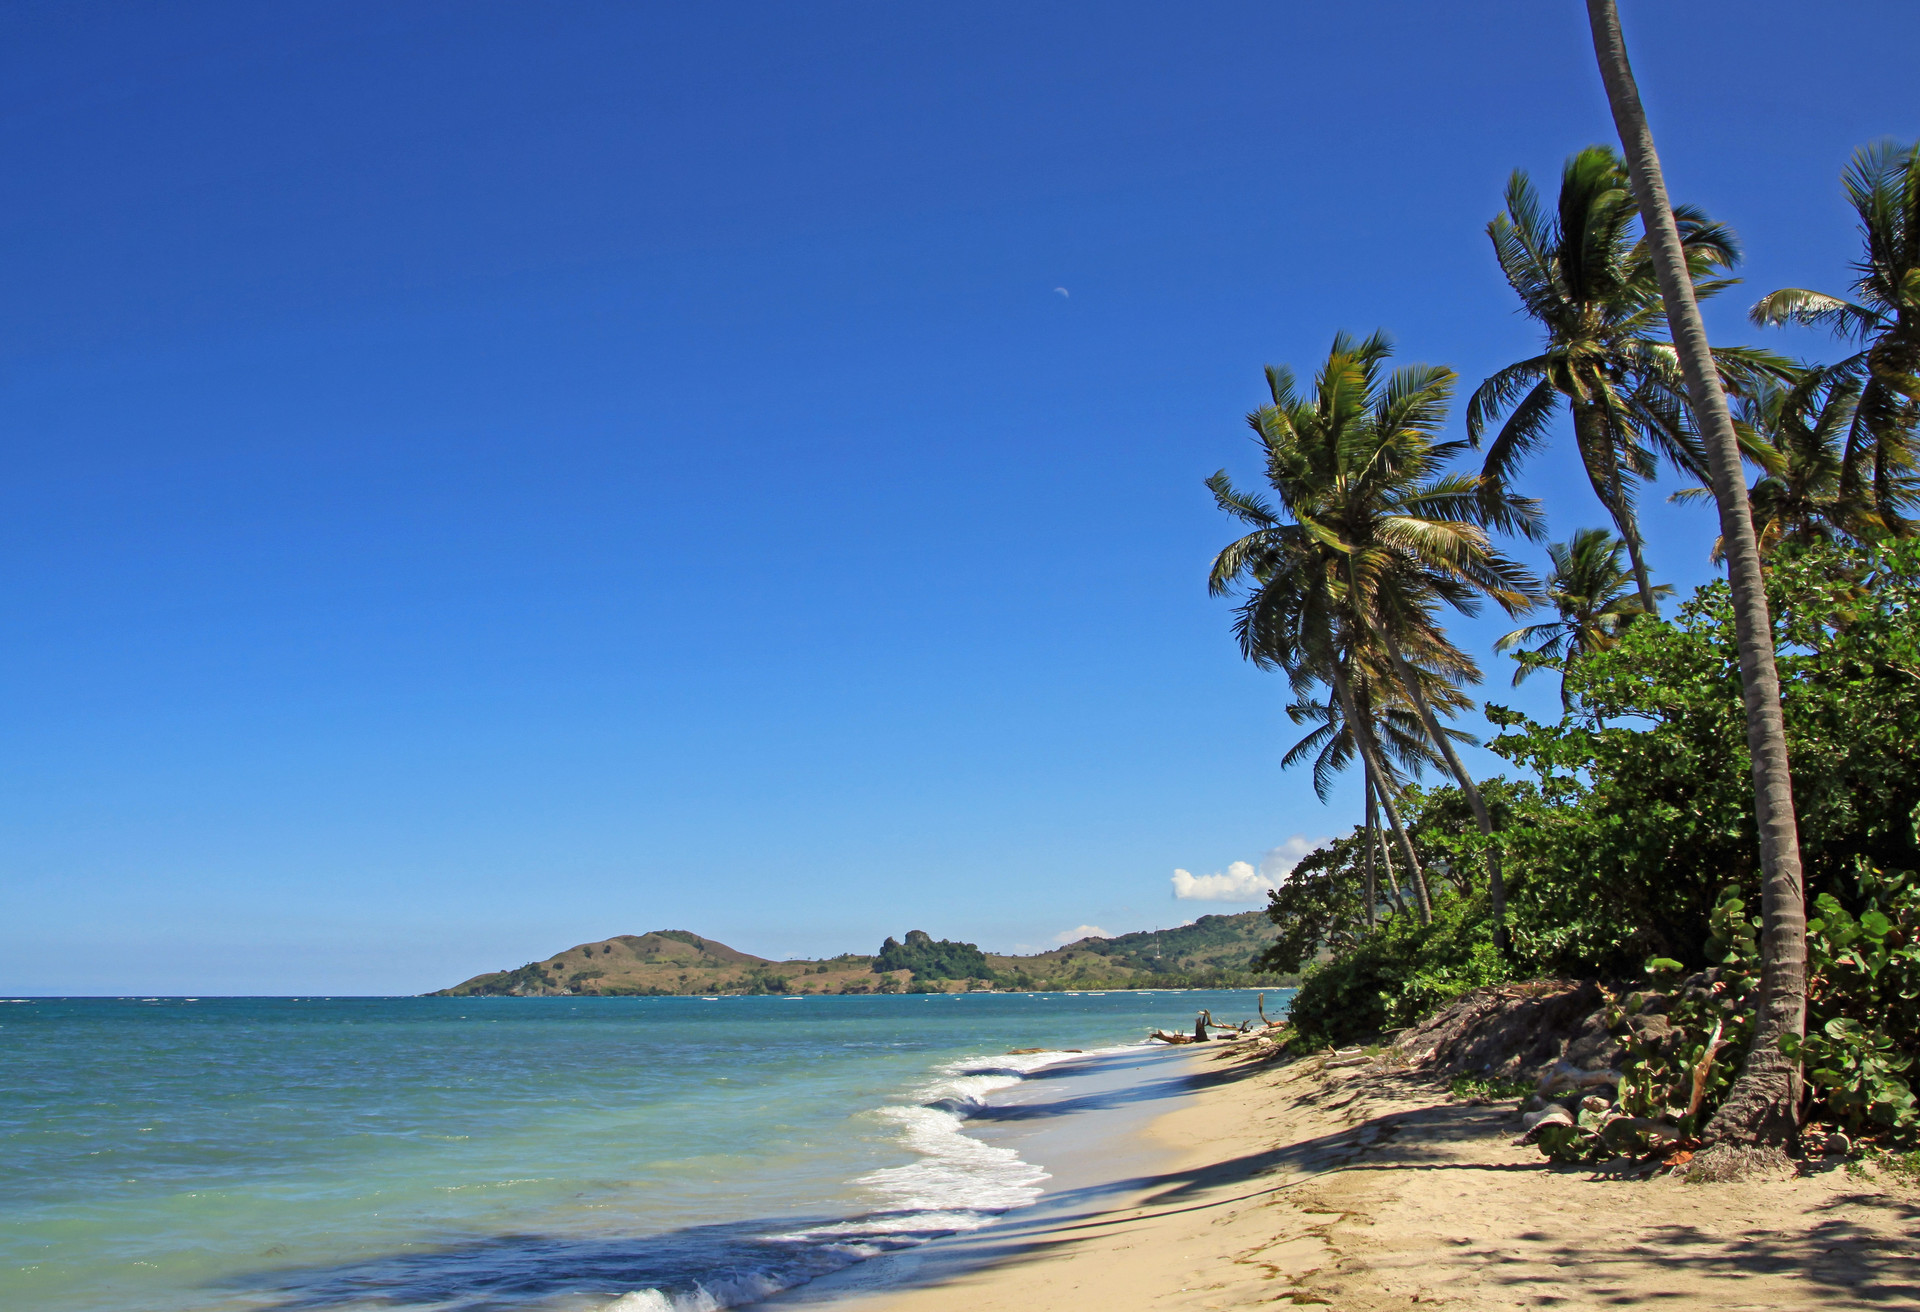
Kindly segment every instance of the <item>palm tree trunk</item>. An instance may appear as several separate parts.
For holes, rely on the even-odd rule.
[[[1393,833],[1410,870],[1419,918],[1424,925],[1432,922],[1432,903],[1423,868],[1413,850],[1410,839],[1403,826],[1391,790],[1382,786],[1379,796]]]
[[[1370,722],[1360,717],[1339,659],[1331,662],[1330,679],[1337,700],[1365,764],[1378,780],[1380,797],[1397,842],[1414,877],[1423,923],[1431,921],[1431,905],[1421,867],[1401,823],[1393,799],[1391,783]]]
[[[1489,812],[1478,789],[1437,720],[1425,695],[1418,676],[1407,661],[1391,631],[1382,626],[1380,633],[1396,674],[1414,704],[1425,732],[1441,755],[1466,798],[1483,835],[1491,839],[1494,829]],[[1493,939],[1496,950],[1504,957],[1509,951],[1503,878],[1498,852],[1490,846],[1488,850],[1489,877],[1488,882],[1489,901],[1493,922]]]
[[[1371,770],[1367,769],[1365,773],[1365,790],[1364,831],[1365,853],[1364,862],[1365,880],[1366,922],[1370,932],[1376,927],[1378,898],[1375,873],[1375,814],[1374,785]]]
[[[1375,839],[1379,846],[1379,853],[1386,882],[1389,899],[1398,915],[1404,916],[1409,914],[1409,910],[1398,873],[1392,864],[1391,853],[1380,830],[1376,826]]]
[[[1616,451],[1605,414],[1592,404],[1573,401],[1571,405],[1578,447],[1596,494],[1614,522],[1628,553],[1643,609],[1651,616],[1658,617],[1658,604],[1644,559],[1643,544],[1636,517],[1627,502]]]
[[[1377,844],[1381,867],[1385,876],[1385,884],[1389,901],[1398,915],[1408,915],[1408,908],[1401,890],[1399,877],[1393,866],[1390,852],[1373,811],[1376,799],[1377,786],[1370,785],[1367,801],[1372,843]]]
[[[1631,174],[1696,423],[1706,442],[1733,598],[1763,872],[1762,976],[1755,1029],[1743,1070],[1704,1135],[1710,1144],[1787,1144],[1796,1130],[1803,1072],[1779,1050],[1784,1034],[1804,1035],[1806,1004],[1805,902],[1793,796],[1771,621],[1738,444],[1695,299],[1657,155],[1630,66],[1614,0],[1586,0],[1596,53]]]

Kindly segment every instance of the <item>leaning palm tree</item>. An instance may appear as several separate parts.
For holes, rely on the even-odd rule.
[[[1348,680],[1356,710],[1372,719],[1372,730],[1390,769],[1416,777],[1428,766],[1442,766],[1417,715],[1409,709],[1394,680],[1349,669]],[[1314,790],[1322,801],[1327,800],[1335,778],[1359,757],[1356,735],[1346,723],[1337,698],[1300,698],[1286,708],[1294,723],[1316,725],[1283,756],[1282,768],[1290,768],[1311,759]],[[1380,839],[1375,809],[1383,786],[1369,767],[1364,770],[1365,802],[1364,810],[1366,905],[1369,925],[1373,925],[1377,900],[1375,877],[1375,848]],[[1442,671],[1422,671],[1429,701],[1449,717],[1474,705]],[[1422,870],[1412,869],[1415,899],[1423,914],[1430,914],[1431,903]],[[1388,889],[1393,902],[1403,914],[1406,908],[1388,858]],[[1455,740],[1471,743],[1475,740],[1465,732],[1449,728],[1444,731]],[[1397,776],[1385,782],[1397,794],[1402,788]]]
[[[1391,678],[1383,682],[1355,676],[1350,667],[1348,678],[1358,710],[1372,718],[1372,731],[1390,767],[1395,770],[1395,792],[1400,791],[1398,779],[1418,777],[1427,768],[1445,769],[1444,762],[1435,754],[1422,722]],[[1323,801],[1328,799],[1337,777],[1361,758],[1354,733],[1347,724],[1337,698],[1308,696],[1295,700],[1285,710],[1295,724],[1315,726],[1288,750],[1282,760],[1283,769],[1310,763],[1314,792]],[[1475,705],[1453,682],[1437,672],[1423,672],[1428,681],[1426,692],[1430,705],[1449,718]],[[1465,731],[1449,728],[1445,731],[1453,741],[1472,745],[1477,741]]]
[[[1478,667],[1446,639],[1434,616],[1442,604],[1470,614],[1488,597],[1516,614],[1531,604],[1531,576],[1491,548],[1488,527],[1537,533],[1538,512],[1533,503],[1487,488],[1479,477],[1441,472],[1465,444],[1435,441],[1456,379],[1451,370],[1409,365],[1382,377],[1389,341],[1379,333],[1360,343],[1340,333],[1306,396],[1284,368],[1267,370],[1272,402],[1248,417],[1265,451],[1267,480],[1280,499],[1280,510],[1234,488],[1223,470],[1208,482],[1222,508],[1255,529],[1216,557],[1210,585],[1217,594],[1246,582],[1250,592],[1235,621],[1243,650],[1251,659],[1288,670],[1298,687],[1326,681],[1375,784],[1410,869],[1419,865],[1396,817],[1392,778],[1370,718],[1359,711],[1348,671],[1355,666],[1387,669],[1488,834],[1493,827],[1483,801],[1433,711],[1420,670],[1443,673],[1457,683],[1478,680]],[[1496,863],[1488,880],[1498,939],[1504,940],[1502,887]]]
[[[1681,372],[1668,341],[1652,252],[1641,236],[1626,168],[1613,150],[1593,145],[1572,156],[1564,165],[1556,210],[1548,216],[1526,172],[1516,169],[1507,186],[1505,211],[1487,225],[1497,260],[1526,312],[1544,331],[1541,352],[1500,370],[1475,390],[1467,409],[1468,438],[1478,447],[1491,423],[1507,417],[1487,449],[1483,471],[1493,487],[1506,483],[1541,445],[1562,405],[1570,416],[1574,442],[1595,494],[1613,520],[1626,548],[1645,610],[1657,614],[1657,598],[1648,576],[1635,507],[1635,485],[1656,476],[1658,458],[1705,482],[1705,458],[1686,416]],[[1724,289],[1732,280],[1711,276],[1739,260],[1738,245],[1730,230],[1685,207],[1676,213],[1690,278],[1702,297]],[[1722,368],[1744,376],[1785,364],[1766,352],[1719,351]]]
[[[1637,596],[1631,595],[1633,578],[1623,558],[1624,544],[1603,528],[1579,529],[1567,543],[1552,543],[1547,548],[1553,567],[1545,582],[1546,599],[1558,610],[1558,619],[1511,631],[1496,641],[1495,651],[1524,651],[1512,681],[1516,687],[1535,670],[1551,663],[1562,668],[1561,700],[1564,708],[1571,709],[1564,672],[1571,663],[1587,653],[1612,647],[1627,624],[1647,612]],[[1658,597],[1670,596],[1673,587],[1664,584],[1653,589]]]
[[[1855,268],[1854,301],[1797,287],[1775,291],[1753,306],[1751,317],[1758,324],[1799,323],[1827,327],[1839,337],[1859,341],[1863,348],[1831,369],[1857,385],[1857,399],[1841,465],[1838,495],[1847,502],[1868,500],[1888,531],[1906,537],[1915,526],[1902,512],[1913,503],[1912,473],[1919,458],[1914,432],[1920,421],[1920,144],[1902,147],[1884,141],[1857,151],[1842,181],[1859,219],[1865,249]]]
[[[1617,130],[1626,152],[1691,410],[1704,444],[1720,516],[1734,611],[1762,867],[1763,930],[1759,1011],[1745,1062],[1728,1098],[1706,1128],[1711,1148],[1744,1143],[1785,1144],[1796,1129],[1803,1073],[1781,1048],[1784,1037],[1804,1035],[1806,1007],[1806,916],[1797,824],[1769,607],[1747,498],[1739,442],[1697,304],[1690,263],[1627,55],[1615,0],[1586,0],[1595,51]]]
[[[1738,403],[1734,419],[1746,454],[1763,469],[1747,495],[1759,550],[1766,555],[1783,545],[1800,546],[1843,540],[1865,541],[1885,536],[1890,528],[1877,506],[1873,476],[1863,471],[1873,453],[1854,440],[1859,435],[1858,404],[1864,380],[1859,374],[1842,368],[1810,369],[1791,387],[1768,381]],[[1896,514],[1920,500],[1920,482],[1910,470],[1900,470],[1881,480],[1886,502]],[[1674,501],[1693,500],[1712,495],[1709,488],[1690,488],[1674,493]],[[1716,564],[1724,559],[1724,540],[1715,540],[1711,555]]]

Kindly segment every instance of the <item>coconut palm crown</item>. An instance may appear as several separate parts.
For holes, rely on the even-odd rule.
[[[1391,342],[1380,332],[1360,342],[1338,334],[1308,396],[1301,393],[1290,370],[1269,366],[1267,379],[1272,402],[1247,416],[1265,454],[1267,481],[1281,501],[1275,509],[1261,496],[1234,488],[1224,469],[1207,481],[1220,507],[1254,530],[1218,553],[1209,586],[1218,595],[1249,584],[1234,625],[1244,655],[1257,663],[1289,672],[1299,692],[1328,679],[1336,657],[1371,646],[1383,624],[1435,666],[1467,682],[1479,677],[1472,659],[1445,643],[1432,618],[1439,603],[1472,615],[1484,597],[1517,614],[1531,604],[1534,579],[1491,545],[1488,529],[1539,535],[1540,510],[1530,499],[1491,493],[1480,476],[1441,472],[1466,444],[1436,441],[1457,376],[1445,367],[1410,364],[1382,377]]]
[[[1396,773],[1391,786],[1399,787],[1401,776],[1417,776],[1428,767],[1446,768],[1429,741],[1421,720],[1392,682],[1349,669],[1349,675],[1356,711],[1371,718],[1373,731],[1389,769]],[[1314,791],[1323,802],[1329,798],[1335,777],[1359,759],[1355,735],[1346,723],[1338,700],[1332,697],[1309,697],[1296,700],[1285,709],[1295,724],[1315,726],[1282,757],[1284,769],[1311,761]],[[1473,709],[1474,702],[1440,672],[1425,671],[1426,695],[1431,707],[1448,717]],[[1477,741],[1467,732],[1449,727],[1444,730],[1456,742],[1472,745]]]
[[[1768,554],[1783,546],[1803,546],[1842,540],[1865,541],[1886,536],[1890,527],[1878,507],[1871,476],[1861,470],[1872,450],[1854,441],[1861,435],[1857,406],[1865,379],[1859,371],[1839,367],[1809,370],[1791,386],[1767,381],[1737,404],[1735,420],[1746,454],[1763,469],[1747,495],[1758,548]],[[1890,471],[1883,483],[1895,512],[1920,500],[1920,480],[1909,468]],[[1676,501],[1710,498],[1710,490],[1696,487],[1673,494]],[[1724,561],[1724,543],[1716,539],[1711,555],[1715,564]]]
[[[1657,595],[1648,578],[1635,509],[1635,484],[1656,476],[1659,457],[1703,483],[1708,480],[1704,453],[1687,415],[1681,372],[1667,333],[1660,289],[1624,164],[1613,150],[1593,145],[1572,156],[1564,165],[1556,211],[1548,215],[1525,171],[1515,170],[1505,192],[1506,209],[1487,226],[1501,271],[1545,336],[1541,352],[1496,372],[1475,390],[1466,409],[1469,440],[1478,447],[1492,424],[1507,416],[1487,447],[1483,472],[1491,487],[1503,486],[1544,442],[1563,403],[1571,418],[1574,440],[1590,482],[1625,544],[1644,609],[1657,614]],[[1731,231],[1683,205],[1674,210],[1696,295],[1711,296],[1735,281],[1712,275],[1737,263],[1740,249]],[[1784,360],[1767,352],[1719,347],[1714,357],[1730,383],[1787,367]]]
[[[1647,612],[1634,591],[1634,581],[1624,558],[1624,543],[1603,528],[1579,529],[1568,542],[1548,544],[1553,568],[1546,581],[1546,597],[1558,612],[1558,619],[1509,632],[1495,642],[1496,651],[1524,651],[1512,681],[1516,687],[1538,668],[1551,664],[1562,668],[1562,704],[1569,707],[1564,671],[1567,665],[1586,653],[1612,647],[1627,624]],[[1658,597],[1672,594],[1672,586],[1661,585],[1653,589]]]
[[[1858,217],[1864,251],[1854,266],[1853,301],[1800,287],[1774,291],[1751,308],[1752,321],[1765,326],[1792,322],[1828,328],[1841,338],[1859,341],[1863,348],[1830,368],[1859,384],[1841,459],[1836,496],[1848,505],[1867,500],[1887,531],[1902,537],[1913,534],[1915,526],[1905,513],[1915,503],[1916,425],[1920,423],[1920,144],[1903,147],[1883,141],[1857,151],[1843,177],[1843,187]]]

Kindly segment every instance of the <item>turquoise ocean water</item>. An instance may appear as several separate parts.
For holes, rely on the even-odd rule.
[[[751,1301],[875,1255],[976,1226],[1041,1196],[1048,1165],[965,1133],[968,1120],[1043,1071],[1071,1075],[1059,1052],[1009,1056],[1011,1047],[1109,1049],[1138,1042],[1151,1025],[1185,1026],[1200,1006],[1233,1017],[1252,1010],[1252,995],[1200,992],[720,999],[37,999],[0,1004],[0,1307],[88,1312],[260,1312],[265,1309],[698,1312]]]

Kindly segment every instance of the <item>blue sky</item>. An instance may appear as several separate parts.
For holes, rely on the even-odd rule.
[[[12,4],[0,15],[5,604],[0,605],[0,992],[416,992],[608,934],[683,926],[768,955],[866,950],[911,927],[1007,950],[1083,926],[1141,929],[1239,905],[1173,900],[1172,871],[1207,874],[1353,822],[1352,790],[1321,806],[1304,775],[1282,773],[1284,686],[1239,662],[1203,572],[1231,531],[1200,483],[1215,468],[1256,471],[1241,415],[1259,399],[1263,363],[1310,367],[1336,329],[1389,328],[1406,358],[1451,363],[1468,384],[1532,349],[1482,234],[1513,166],[1551,182],[1565,154],[1611,135],[1578,3],[1093,5],[284,3]],[[1854,238],[1836,178],[1854,146],[1920,134],[1911,67],[1920,13],[1911,3],[1623,3],[1671,189],[1739,229],[1749,281],[1710,309],[1717,341],[1747,340],[1751,293],[1790,284],[1842,288]],[[1706,579],[1711,512],[1646,501],[1657,573],[1684,586]],[[1601,520],[1575,466],[1556,453],[1529,471],[1559,534]],[[1510,693],[1492,618],[1463,624],[1497,701],[1546,710],[1549,678]]]

